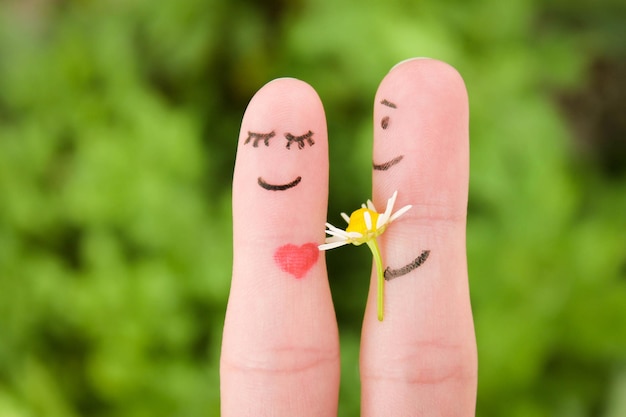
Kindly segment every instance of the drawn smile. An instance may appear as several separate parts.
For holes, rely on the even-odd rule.
[[[402,161],[404,157],[404,155],[400,155],[390,160],[380,164],[373,163],[373,168],[374,170],[385,171]]]
[[[283,191],[294,187],[300,183],[303,177],[299,176],[290,182],[285,184],[271,184],[266,182],[262,177],[258,177],[258,185],[267,190],[274,191]]]

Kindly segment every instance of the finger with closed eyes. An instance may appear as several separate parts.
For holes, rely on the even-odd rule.
[[[323,242],[328,190],[328,148],[325,116],[319,97],[307,83],[293,79],[279,79],[265,85],[251,100],[242,121],[233,181],[233,236],[234,252],[232,281],[224,331],[221,362],[222,416],[336,416],[339,378],[339,358],[337,326],[326,273],[325,259],[317,246]]]

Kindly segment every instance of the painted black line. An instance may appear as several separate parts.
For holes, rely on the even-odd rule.
[[[398,106],[394,103],[387,101],[389,100],[384,99],[379,103],[388,107],[396,109],[397,107]]]
[[[392,269],[389,267],[386,268],[384,272],[384,277],[387,281],[407,274],[422,265],[427,259],[430,253],[430,250],[424,250],[415,260],[408,264],[403,267],[396,269]]]
[[[379,164],[373,163],[373,168],[374,170],[385,171],[392,167],[393,166],[399,163],[404,157],[405,156],[401,155],[389,161]]]
[[[297,142],[299,150],[305,147],[304,141],[306,140],[309,145],[313,146],[315,142],[314,142],[312,138],[313,132],[309,130],[306,134],[299,136],[295,136],[290,133],[286,133],[285,136],[288,141],[286,147],[289,150],[293,142]]]
[[[303,177],[299,176],[296,179],[289,183],[285,184],[273,185],[275,184],[270,184],[265,181],[260,176],[258,179],[258,185],[267,190],[274,191],[283,191],[291,188],[296,186],[297,185],[301,182],[302,178]]]
[[[247,139],[245,140],[244,145],[249,143],[252,139],[254,139],[253,143],[253,147],[258,147],[258,142],[263,139],[265,146],[269,146],[269,140],[276,135],[274,131],[267,133],[260,133],[250,132],[249,130]]]

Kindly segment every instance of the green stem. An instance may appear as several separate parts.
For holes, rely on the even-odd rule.
[[[376,265],[377,273],[377,296],[378,318],[379,321],[383,321],[384,317],[384,309],[383,305],[384,299],[384,275],[383,268],[382,259],[379,247],[376,238],[374,238],[367,241],[369,247],[373,254],[374,260]]]

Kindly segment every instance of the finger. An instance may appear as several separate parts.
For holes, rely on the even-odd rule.
[[[465,246],[465,229],[469,171],[468,106],[465,87],[459,74],[447,65],[435,60],[419,59],[404,62],[395,67],[383,80],[377,92],[374,107],[373,193],[375,205],[380,212],[394,191],[398,191],[396,209],[411,204],[412,208],[390,226],[380,240],[384,266],[392,279],[385,282],[384,302],[385,318],[380,323],[376,316],[376,277],[373,273],[363,329],[361,352],[362,408],[364,416],[408,415],[468,416],[474,413],[476,389],[476,350],[469,296]]]
[[[222,416],[317,416],[336,415],[339,377],[339,360],[337,327],[328,284],[324,257],[316,247],[323,242],[328,190],[328,150],[325,118],[322,105],[315,91],[306,83],[293,79],[279,79],[267,84],[253,97],[244,115],[238,145],[233,182],[233,230],[234,252],[232,281],[223,337],[221,364]]]

